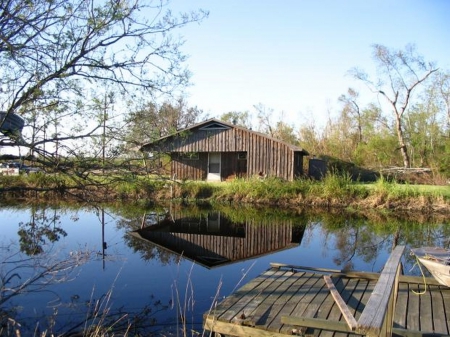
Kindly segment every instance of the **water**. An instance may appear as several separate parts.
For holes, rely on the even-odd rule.
[[[426,222],[375,217],[358,217],[339,214],[284,211],[277,209],[184,208],[169,206],[143,210],[125,206],[119,209],[86,207],[82,208],[16,207],[0,207],[0,274],[3,286],[0,299],[2,317],[9,317],[8,329],[19,326],[24,335],[37,331],[58,333],[83,330],[88,326],[106,326],[121,331],[134,322],[132,331],[166,335],[171,332],[177,336],[184,325],[201,332],[202,316],[214,304],[268,268],[271,262],[322,268],[380,272],[394,244],[405,244],[409,246],[446,245],[449,232],[447,220],[430,219]],[[407,249],[403,261],[405,274],[419,274],[419,268],[412,269],[414,262]]]

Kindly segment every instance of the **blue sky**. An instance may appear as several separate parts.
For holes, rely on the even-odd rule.
[[[187,63],[192,75],[192,86],[187,90],[189,103],[202,109],[212,117],[217,117],[228,111],[255,111],[253,106],[260,103],[276,112],[275,119],[279,119],[283,111],[283,121],[296,125],[311,121],[322,124],[330,113],[335,114],[339,106],[337,100],[350,87],[360,90],[367,102],[376,99],[366,92],[365,86],[345,74],[351,67],[360,67],[375,76],[372,54],[372,44],[381,44],[393,49],[401,49],[412,42],[427,61],[435,61],[441,69],[450,69],[450,1],[444,0],[357,0],[340,1],[336,0],[317,1],[294,0],[174,0],[170,3],[174,13],[200,8],[210,11],[209,17],[200,24],[191,24],[178,32],[187,40],[182,50],[190,56]]]

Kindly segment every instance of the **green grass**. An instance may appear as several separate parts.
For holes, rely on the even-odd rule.
[[[177,185],[178,191],[174,197],[186,199],[204,199],[228,201],[235,201],[261,203],[289,203],[295,200],[315,199],[327,202],[344,202],[358,199],[362,199],[372,196],[381,197],[385,199],[406,199],[423,197],[450,200],[450,187],[444,186],[435,186],[400,184],[381,179],[374,183],[366,184],[352,181],[350,177],[345,175],[330,174],[320,181],[301,179],[290,182],[276,178],[260,179],[237,179],[227,182],[184,181]]]
[[[381,193],[395,197],[417,197],[422,196],[439,198],[443,198],[446,200],[450,200],[450,186],[421,185],[401,184],[394,182],[389,182],[383,179],[379,179],[378,181],[372,184],[359,184],[360,188],[364,188],[371,194],[377,194]]]
[[[381,200],[409,200],[423,198],[427,199],[429,203],[447,203],[450,199],[450,186],[440,186],[401,184],[381,178],[377,182],[365,184],[353,181],[349,176],[336,174],[329,174],[320,181],[301,179],[289,182],[278,178],[255,179],[237,179],[227,182],[183,181],[176,182],[158,177],[126,175],[95,176],[89,181],[70,176],[55,174],[35,174],[28,176],[23,175],[15,177],[0,177],[0,188],[48,189],[53,188],[58,193],[74,187],[84,189],[83,183],[99,193],[123,200],[130,199],[166,200],[171,198],[187,200],[205,200],[210,201],[292,205],[307,204],[350,204],[356,200],[361,200],[371,197],[375,197]]]

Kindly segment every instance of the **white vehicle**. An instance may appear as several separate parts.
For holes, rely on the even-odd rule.
[[[19,175],[20,171],[19,167],[14,164],[16,163],[1,163],[0,170],[0,174],[3,175],[12,175],[14,176]]]

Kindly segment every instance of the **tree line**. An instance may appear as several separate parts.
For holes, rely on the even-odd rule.
[[[354,68],[349,70],[349,74],[354,77],[355,83],[360,82],[364,84],[365,95],[373,98],[371,102],[365,104],[361,98],[362,92],[350,87],[339,97],[335,108],[337,115],[329,117],[324,127],[300,114],[297,119],[297,125],[286,123],[282,112],[278,120],[273,120],[274,110],[261,104],[254,105],[255,112],[228,112],[221,117],[227,121],[236,121],[244,126],[251,127],[252,116],[256,116],[258,130],[287,142],[301,146],[314,155],[332,157],[364,167],[376,168],[393,167],[415,168],[422,167],[430,168],[448,177],[450,172],[450,71],[440,69],[433,63],[425,61],[413,45],[407,45],[404,49],[394,50],[382,45],[373,45],[373,57],[377,71],[377,78],[372,78],[362,69]]]

